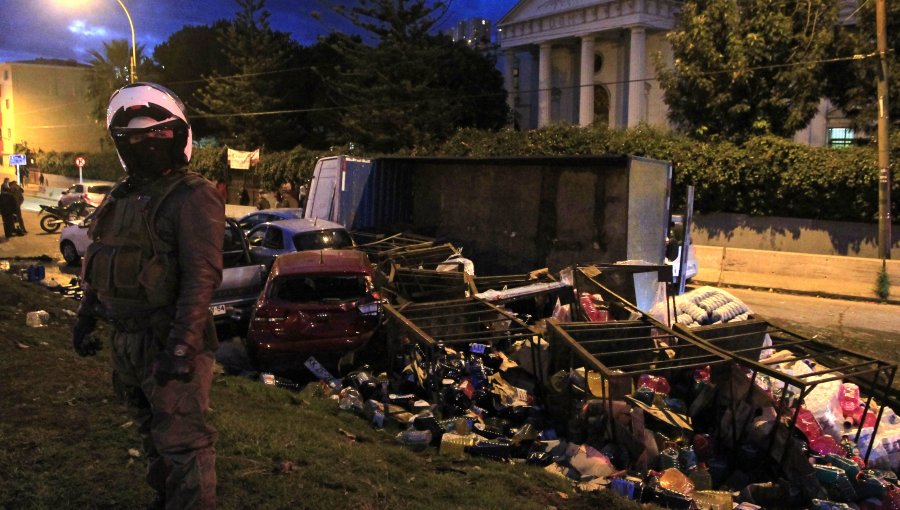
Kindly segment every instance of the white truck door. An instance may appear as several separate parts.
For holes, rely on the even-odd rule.
[[[322,158],[317,162],[308,198],[306,210],[304,214],[305,218],[311,219],[315,218],[333,221],[338,213],[336,209],[336,196],[338,188],[343,157]]]

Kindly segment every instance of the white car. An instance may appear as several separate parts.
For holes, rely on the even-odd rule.
[[[223,246],[223,265],[222,282],[214,291],[210,308],[217,325],[231,321],[238,322],[245,321],[249,316],[249,310],[256,301],[265,282],[266,266],[251,262],[245,235],[234,219],[226,219]],[[63,228],[60,239],[60,251],[67,264],[74,265],[79,262],[92,242],[87,232],[91,220],[88,218],[78,223]]]
[[[58,203],[59,207],[64,207],[76,201],[83,201],[95,207],[99,206],[105,197],[111,190],[113,186],[112,184],[97,182],[87,182],[83,183],[77,183],[72,185],[61,193]]]
[[[74,224],[69,225],[63,228],[60,238],[60,251],[65,261],[69,266],[73,266],[79,263],[92,241],[87,233],[91,221],[87,218]]]

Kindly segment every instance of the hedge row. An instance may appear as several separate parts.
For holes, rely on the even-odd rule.
[[[453,156],[466,157],[627,154],[671,161],[675,167],[674,197],[678,208],[683,201],[685,186],[695,185],[695,210],[701,213],[728,212],[759,216],[772,216],[849,221],[876,222],[878,210],[878,182],[877,155],[874,147],[853,147],[841,149],[814,148],[772,136],[755,137],[740,145],[726,141],[701,142],[669,132],[643,127],[626,131],[557,125],[529,132],[462,130],[441,146],[414,149],[409,154],[419,156]],[[274,189],[284,183],[300,183],[310,179],[316,161],[321,157],[347,152],[339,147],[326,152],[310,150],[299,146],[290,151],[263,153],[259,164],[244,174],[246,181],[263,188]],[[225,148],[196,148],[190,167],[213,180],[228,179]],[[85,178],[114,180],[121,176],[121,168],[114,152],[86,154]],[[37,154],[38,166],[48,172],[77,176],[77,170],[72,164],[74,153]],[[900,180],[894,178],[892,218],[900,218]],[[892,138],[892,167],[897,174],[900,141],[900,133]],[[355,154],[369,158],[375,154]]]

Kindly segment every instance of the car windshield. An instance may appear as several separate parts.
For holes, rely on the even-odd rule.
[[[349,301],[358,299],[364,296],[367,288],[365,275],[290,275],[276,279],[273,283],[272,296],[279,300],[294,303],[304,303],[334,301]]]
[[[108,194],[113,186],[107,185],[97,185],[88,187],[88,192],[92,193],[101,194]]]
[[[296,251],[316,250],[328,248],[338,249],[343,248],[351,248],[353,245],[352,240],[348,232],[344,229],[333,229],[329,230],[302,233],[294,235],[293,240]]]

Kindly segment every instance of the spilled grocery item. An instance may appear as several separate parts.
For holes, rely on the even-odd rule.
[[[896,366],[795,334],[766,322],[728,292],[705,286],[671,299],[662,278],[643,276],[657,266],[638,264],[575,266],[556,277],[543,273],[488,278],[449,269],[445,250],[415,244],[414,268],[399,265],[396,246],[378,262],[390,272],[380,275],[391,301],[385,305],[388,369],[375,375],[366,366],[326,386],[341,409],[358,415],[391,433],[405,447],[452,457],[476,457],[534,465],[571,481],[580,490],[611,490],[624,497],[670,508],[900,508],[897,472],[900,467],[900,422],[888,398]],[[637,306],[638,298],[656,302],[645,311]]]

